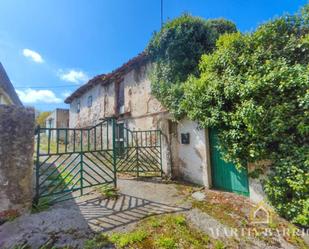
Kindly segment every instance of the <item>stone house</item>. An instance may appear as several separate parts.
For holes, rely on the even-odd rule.
[[[211,131],[207,129],[201,129],[197,123],[186,119],[176,122],[173,121],[169,113],[151,93],[151,83],[148,76],[151,69],[151,63],[145,54],[141,53],[110,73],[96,76],[78,89],[64,101],[70,105],[70,128],[74,128],[92,126],[98,123],[100,119],[107,117],[116,117],[118,123],[122,123],[131,130],[138,130],[161,129],[163,134],[162,148],[163,154],[162,163],[164,173],[175,178],[179,178],[210,188],[215,188],[238,193],[249,196],[249,184],[247,172],[238,172],[232,164],[224,162],[221,158],[220,153],[217,149],[217,140],[216,131]],[[253,189],[253,197],[255,193]]]
[[[46,129],[47,128],[68,128],[69,126],[69,110],[67,109],[56,108],[46,119],[45,124]],[[56,140],[56,130],[53,130],[51,133],[51,138],[52,140]],[[63,139],[65,134],[60,132],[59,135],[60,136],[59,139]]]
[[[17,94],[16,93],[14,88],[3,66],[0,61],[0,104],[22,106],[22,104]]]

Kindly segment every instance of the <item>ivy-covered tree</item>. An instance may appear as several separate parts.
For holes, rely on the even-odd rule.
[[[211,54],[203,56],[199,66],[200,76],[191,76],[184,86],[184,93],[182,103],[182,107],[190,118],[199,122],[202,127],[216,127],[219,132],[219,145],[224,153],[226,160],[234,162],[238,167],[246,167],[247,163],[267,159],[272,162],[272,172],[265,184],[265,190],[271,202],[280,214],[298,224],[309,227],[309,17],[309,4],[302,12],[294,15],[286,15],[261,25],[253,34],[226,34],[220,37],[217,42],[217,50]]]
[[[36,124],[36,125],[40,125],[42,127],[46,127],[46,119],[51,113],[51,111],[45,111],[41,112],[38,112],[38,113],[35,120]]]
[[[151,57],[154,63],[153,70],[151,76],[153,94],[174,114],[176,118],[181,116],[182,112],[179,107],[179,103],[183,96],[183,90],[182,83],[184,83],[190,74],[198,75],[198,64],[202,54],[209,53],[214,50],[216,41],[221,34],[226,33],[236,32],[236,27],[232,22],[222,19],[207,20],[186,14],[166,23],[159,32],[154,34],[147,48],[147,52]]]

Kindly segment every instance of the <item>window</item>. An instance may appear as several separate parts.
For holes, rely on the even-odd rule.
[[[118,96],[117,103],[118,113],[122,114],[123,112],[124,114],[125,95],[124,92],[124,83],[123,81],[119,84],[118,91]]]
[[[116,140],[120,140],[119,141],[124,139],[124,123],[118,123],[116,126],[115,132]]]
[[[124,133],[124,123],[119,123],[116,125],[115,134],[116,132],[115,141],[115,153],[117,157],[122,158],[124,157],[125,153]]]
[[[53,119],[51,118],[52,119],[48,119],[48,128],[54,128],[53,125]]]
[[[80,101],[78,101],[77,104],[77,113],[81,112],[80,111]]]
[[[92,97],[91,94],[88,98],[87,102],[87,106],[90,107],[92,106]]]

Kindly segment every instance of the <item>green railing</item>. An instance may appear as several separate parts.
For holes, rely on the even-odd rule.
[[[116,167],[118,172],[135,172],[138,177],[140,173],[159,173],[162,175],[162,155],[161,136],[162,138],[161,130],[132,131],[126,128],[123,128],[123,133],[121,138],[116,137],[118,147]]]
[[[115,153],[113,146],[114,135],[113,130],[116,124],[114,119],[107,119],[92,127],[86,128],[44,128],[38,127],[36,131],[36,165],[35,169],[36,175],[36,192],[35,201],[38,202],[39,198],[49,198],[50,202],[54,202],[66,200],[84,194],[85,189],[102,184],[114,184],[116,187],[116,176]]]
[[[158,173],[162,176],[162,154],[161,137],[162,135],[160,130],[137,131],[132,131],[120,124],[116,124],[116,120],[113,118],[104,120],[95,126],[86,128],[45,128],[37,127],[36,132],[36,163],[35,167],[36,181],[36,189],[35,202],[38,202],[40,198],[48,198],[50,202],[57,202],[83,195],[87,191],[92,187],[103,184],[113,184],[117,187],[117,172],[135,172],[138,177],[140,173]]]

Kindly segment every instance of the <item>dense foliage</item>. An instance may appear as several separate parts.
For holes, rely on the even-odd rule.
[[[151,57],[154,63],[154,69],[151,76],[153,93],[176,117],[180,117],[182,113],[179,107],[179,102],[183,96],[183,89],[182,85],[190,74],[198,75],[198,64],[202,54],[211,52],[215,47],[215,43],[220,34],[227,33],[236,32],[236,28],[234,24],[229,21],[223,19],[205,20],[197,17],[193,17],[187,14],[166,23],[162,28],[160,32],[154,34],[147,48],[147,52]]]
[[[41,127],[45,127],[46,125],[46,118],[52,113],[49,111],[44,111],[42,112],[38,112],[36,116],[36,120],[35,118],[36,125],[40,125]]]
[[[246,167],[247,163],[267,159],[272,161],[272,172],[265,184],[265,190],[271,202],[280,214],[298,224],[309,226],[309,10],[307,5],[301,14],[286,16],[270,21],[262,25],[252,34],[244,34],[236,33],[222,35],[217,42],[217,49],[214,53],[203,56],[199,66],[200,76],[191,76],[183,87],[184,91],[182,105],[183,109],[191,119],[199,121],[201,126],[218,128],[221,149],[224,153],[226,160],[234,162],[238,167]]]

